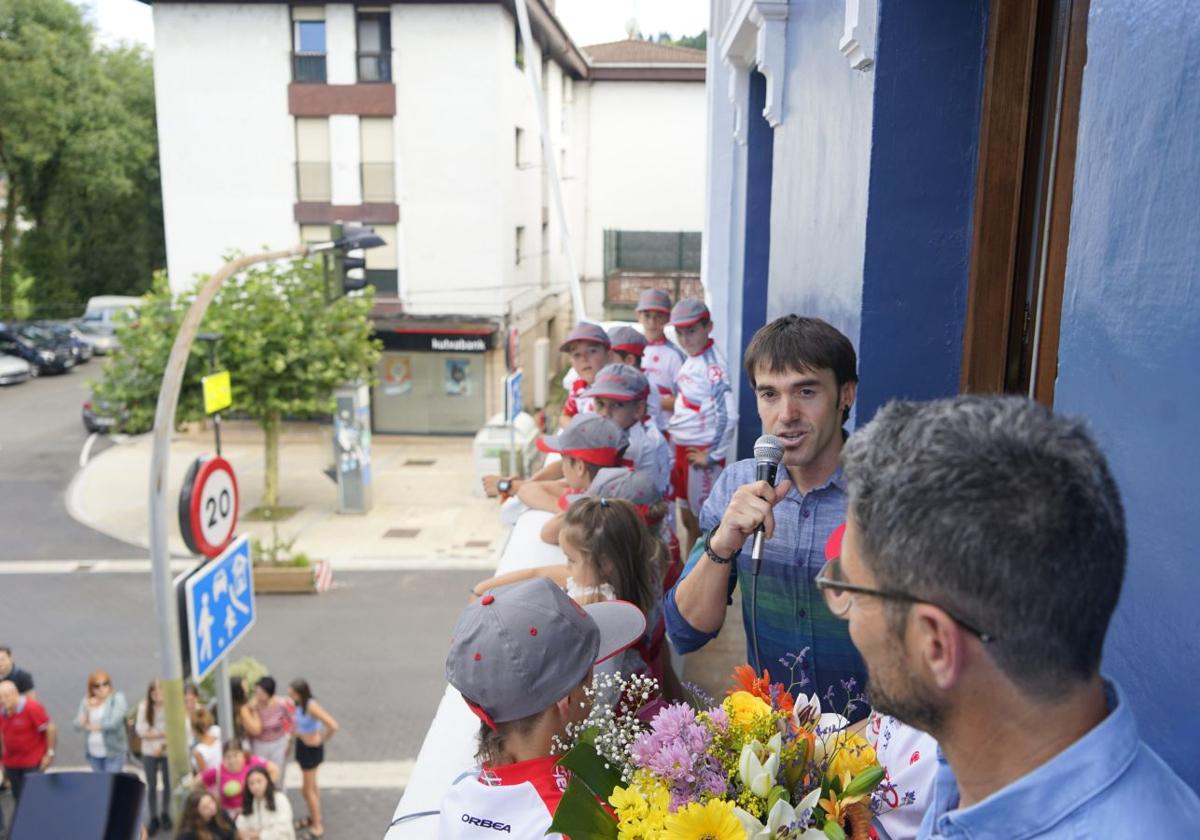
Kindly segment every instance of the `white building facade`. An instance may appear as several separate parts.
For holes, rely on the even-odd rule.
[[[563,227],[553,208],[533,92],[523,66],[537,63],[575,260],[589,295],[588,316],[602,318],[605,230],[692,232],[698,237],[703,220],[704,53],[663,49],[634,63],[605,60],[617,54],[598,47],[596,60],[574,44],[545,3],[529,0],[533,44],[522,44],[511,8],[503,3],[193,3],[156,0],[154,4],[156,91],[169,276],[178,290],[220,266],[224,254],[328,239],[333,222],[371,225],[388,244],[367,252],[367,273],[377,290],[376,327],[386,349],[373,402],[376,430],[472,432],[501,407],[505,338],[513,327],[520,331],[522,366],[531,369],[533,341],[545,335],[554,347],[571,322]]]

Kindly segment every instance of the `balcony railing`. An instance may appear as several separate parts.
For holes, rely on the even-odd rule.
[[[358,81],[362,83],[391,82],[391,62],[389,53],[367,52],[361,52],[357,54],[358,70]]]
[[[308,202],[331,202],[331,167],[329,162],[301,162],[296,164],[297,192],[299,201]]]
[[[293,77],[295,82],[314,83],[326,83],[326,55],[322,53],[304,53],[298,52],[293,54]]]
[[[395,199],[395,163],[360,163],[361,177],[362,197],[363,203],[393,203]]]

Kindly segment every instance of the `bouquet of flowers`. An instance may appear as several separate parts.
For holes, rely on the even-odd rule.
[[[735,685],[721,702],[707,701],[698,709],[680,702],[661,709],[648,723],[637,717],[641,703],[656,693],[653,681],[640,677],[596,686],[599,693],[618,697],[617,702],[596,703],[590,717],[568,734],[572,742],[560,762],[573,773],[551,828],[573,838],[611,838],[615,840],[818,840],[866,840],[884,772],[867,740],[849,731],[846,717],[822,710],[819,698],[797,693],[744,665],[735,670]]]

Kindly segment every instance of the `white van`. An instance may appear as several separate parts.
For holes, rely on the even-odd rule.
[[[84,314],[79,321],[80,325],[105,328],[110,332],[114,329],[119,315],[140,308],[143,302],[142,298],[130,296],[106,295],[93,297],[88,300]]]

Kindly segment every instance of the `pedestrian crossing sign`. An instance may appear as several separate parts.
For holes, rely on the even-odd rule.
[[[184,583],[187,643],[191,674],[196,681],[203,679],[251,629],[255,620],[255,608],[249,538],[244,535],[235,540],[220,556],[200,566]]]
[[[210,415],[228,408],[232,404],[231,393],[231,379],[229,371],[221,371],[202,378],[202,383],[205,413]]]

